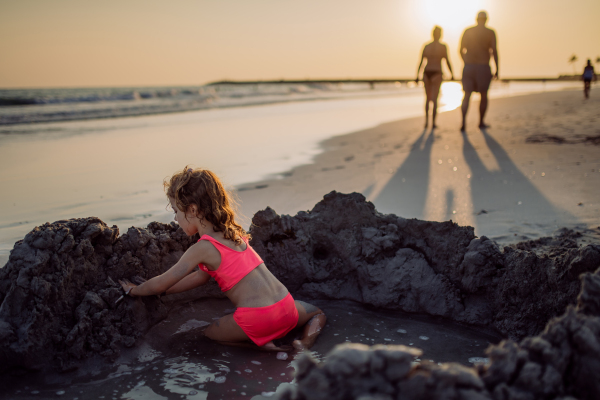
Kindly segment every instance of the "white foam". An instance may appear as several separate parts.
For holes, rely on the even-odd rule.
[[[472,357],[468,359],[469,362],[475,364],[481,364],[481,363],[485,364],[489,363],[489,358],[479,357]]]

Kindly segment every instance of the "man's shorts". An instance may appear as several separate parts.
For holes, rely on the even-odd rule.
[[[462,76],[462,80],[463,90],[466,92],[487,92],[491,83],[492,75],[490,65],[474,64],[465,64]]]

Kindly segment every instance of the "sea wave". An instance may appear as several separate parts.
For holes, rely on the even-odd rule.
[[[407,85],[396,84],[380,84],[375,86],[364,83],[258,84],[244,85],[225,83],[213,85],[186,87],[124,88],[40,89],[20,89],[0,90],[0,125],[5,125],[101,118],[108,118],[196,110],[208,108],[252,105],[269,103],[367,95],[380,95],[392,91],[396,93]]]
[[[423,89],[416,86],[414,82],[385,81],[379,82],[359,81],[308,82],[292,83],[293,82],[237,84],[233,82],[227,82],[202,86],[176,87],[87,88],[45,89],[10,89],[0,90],[0,125],[10,125],[106,118],[112,118],[189,111],[216,108],[234,107],[298,101],[350,98],[392,96],[409,96],[422,95]],[[542,81],[520,82],[497,81],[492,85],[490,95],[498,97],[509,96],[551,90],[559,90],[574,86],[572,82],[556,81],[548,82]],[[10,133],[5,129],[1,129],[0,134]],[[462,98],[460,86],[457,95]]]

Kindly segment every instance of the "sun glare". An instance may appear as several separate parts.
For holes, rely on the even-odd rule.
[[[485,5],[485,0],[422,0],[422,7],[427,19],[434,25],[439,25],[445,31],[449,33],[457,34],[463,31],[467,26],[474,25],[477,12],[483,9]]]
[[[461,84],[457,82],[443,82],[441,87],[440,106],[440,111],[449,111],[457,108],[461,105],[462,101],[463,93]]]

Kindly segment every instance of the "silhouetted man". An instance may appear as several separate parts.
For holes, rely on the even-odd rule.
[[[496,67],[495,77],[498,78],[499,74],[498,54],[496,46],[496,35],[494,31],[486,27],[487,15],[483,10],[477,17],[477,26],[466,29],[461,39],[460,54],[465,64],[463,69],[462,80],[464,94],[464,98],[462,104],[462,124],[461,131],[466,131],[466,117],[472,92],[479,92],[481,95],[480,108],[480,119],[479,128],[485,128],[488,126],[484,122],[484,118],[487,108],[488,99],[487,94],[492,77],[491,69],[489,64],[490,56],[493,54]]]

